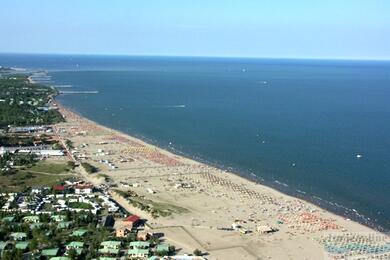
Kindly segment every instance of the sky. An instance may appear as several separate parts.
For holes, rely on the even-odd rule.
[[[139,55],[188,56],[253,57],[280,58],[371,59],[390,59],[390,0],[213,0],[44,0],[16,0],[10,1],[0,0],[0,53],[52,53],[75,54],[116,54]]]

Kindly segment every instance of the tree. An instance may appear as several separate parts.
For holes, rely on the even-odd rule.
[[[68,161],[67,163],[67,167],[72,170],[75,168],[75,163],[72,161]]]
[[[71,260],[77,259],[77,253],[75,249],[73,248],[72,248],[68,250],[68,255],[70,259],[73,259]]]
[[[164,256],[168,255],[168,252],[164,250],[160,251],[158,251],[154,253],[158,256]]]
[[[175,253],[176,250],[175,246],[171,245],[170,247],[169,245],[169,253],[170,255]]]
[[[198,249],[195,249],[193,252],[194,255],[197,256],[201,256],[202,255],[202,251]]]

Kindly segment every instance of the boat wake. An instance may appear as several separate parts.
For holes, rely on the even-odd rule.
[[[164,108],[186,108],[186,105],[167,105],[169,106],[164,106]]]

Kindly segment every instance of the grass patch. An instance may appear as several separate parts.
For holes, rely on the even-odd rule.
[[[68,203],[68,205],[70,208],[85,209],[91,209],[93,208],[92,205],[88,204],[89,203],[79,202],[70,202],[72,203]]]
[[[22,167],[16,170],[14,173],[5,175],[0,175],[0,191],[5,192],[20,192],[30,187],[35,186],[49,186],[49,187],[64,181],[70,177],[69,171],[70,169],[65,162],[58,163],[43,161],[41,161],[29,167]],[[69,174],[69,175],[61,175],[63,174]]]
[[[189,211],[185,208],[171,204],[168,203],[156,202],[139,195],[132,191],[125,192],[120,190],[115,190],[118,194],[128,200],[133,206],[150,213],[155,218],[162,216],[163,217],[169,216],[174,213],[179,214],[188,212]]]
[[[72,167],[66,163],[62,163],[43,161],[41,161],[28,168],[29,171],[40,172],[51,174],[61,174],[66,173],[72,169]]]
[[[96,173],[98,169],[94,166],[88,163],[84,162],[82,164],[81,162],[81,166],[85,169],[86,172],[90,174],[95,173]]]
[[[104,178],[105,182],[111,182],[112,181],[111,177],[106,174],[98,174],[97,177],[100,178]]]

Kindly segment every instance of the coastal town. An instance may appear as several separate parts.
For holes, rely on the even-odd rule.
[[[390,259],[390,237],[346,218],[338,216],[305,201],[291,197],[228,172],[169,152],[130,136],[98,124],[83,117],[58,103],[54,98],[58,93],[56,89],[39,84],[33,80],[45,81],[47,74],[42,72],[20,75],[9,69],[2,68],[1,78],[0,105],[2,110],[0,156],[0,252],[3,259],[193,259],[345,259],[349,257],[356,259]],[[8,112],[15,106],[19,113]]]

